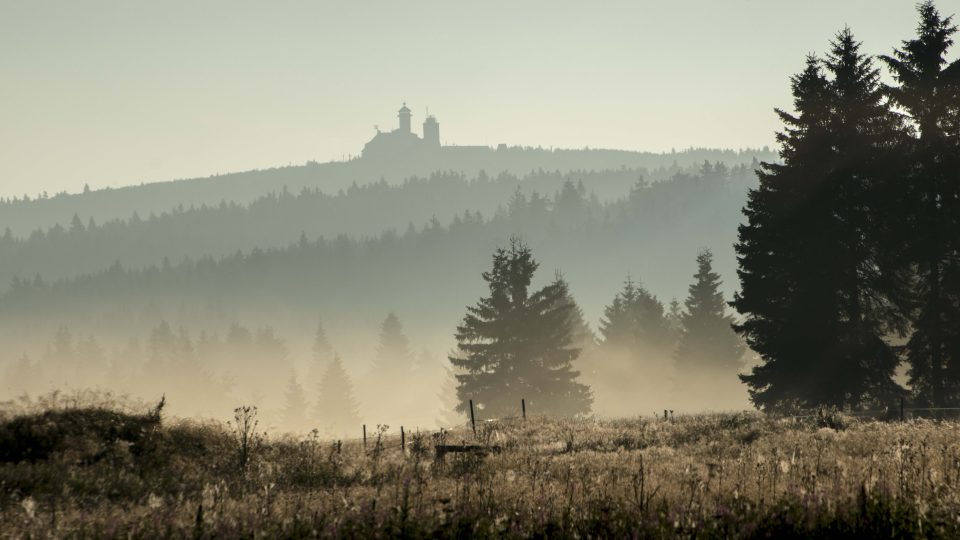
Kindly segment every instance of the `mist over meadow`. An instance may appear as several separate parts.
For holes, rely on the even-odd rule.
[[[446,355],[456,346],[452,336],[464,308],[484,294],[482,276],[494,251],[515,236],[529,245],[541,266],[534,283],[543,285],[562,274],[581,309],[584,329],[580,367],[590,370],[588,357],[602,340],[601,319],[629,281],[647,292],[660,306],[662,320],[678,324],[678,305],[686,296],[700,250],[711,249],[727,295],[733,291],[735,261],[731,249],[747,190],[754,186],[759,161],[776,158],[769,150],[689,150],[670,154],[577,150],[435,148],[427,154],[416,149],[398,154],[374,151],[353,160],[81,193],[15,197],[0,202],[0,217],[7,226],[0,242],[1,317],[5,343],[3,391],[8,398],[60,389],[101,388],[145,398],[166,394],[175,413],[224,418],[238,402],[259,405],[274,429],[356,431],[359,421],[435,426],[464,420],[456,411],[455,380]],[[667,397],[676,388],[670,346],[649,354],[642,365],[625,368],[607,396],[598,399],[597,414],[630,414],[684,406]],[[335,356],[342,371],[341,391],[354,405],[345,412],[322,410],[321,386]],[[745,391],[732,391],[711,403],[720,408],[746,406]]]

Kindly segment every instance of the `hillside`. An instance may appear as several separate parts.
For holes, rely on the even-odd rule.
[[[295,195],[286,189],[263,196],[246,205],[234,203],[175,209],[154,215],[99,222],[74,217],[66,227],[58,225],[34,232],[28,237],[0,236],[0,293],[8,289],[14,277],[32,281],[37,275],[49,282],[104,270],[116,262],[128,269],[177,264],[186,258],[221,257],[258,248],[262,250],[289,246],[303,235],[308,239],[346,237],[357,239],[379,236],[386,231],[404,231],[433,221],[448,224],[457,216],[480,214],[487,219],[505,211],[515,196],[532,197],[535,193],[555,199],[567,180],[573,182],[598,213],[605,198],[610,205],[634,191],[646,170],[624,169],[586,172],[576,171],[569,174],[538,172],[519,177],[504,173],[493,179],[484,174],[471,178],[455,173],[436,173],[427,178],[410,178],[399,184],[380,182],[350,187],[335,194],[305,188]],[[670,179],[652,184],[649,197],[666,200],[711,196],[709,191],[687,193],[681,178],[703,174],[727,184],[733,192],[742,191],[756,180],[751,169],[741,165],[730,170],[719,163],[676,173]]]
[[[561,269],[569,279],[579,300],[593,320],[629,273],[666,300],[684,295],[689,276],[673,269],[690,268],[696,251],[708,246],[717,252],[717,265],[732,291],[734,268],[732,249],[750,170],[742,167],[721,175],[711,174],[679,175],[666,182],[636,185],[616,201],[604,203],[586,193],[586,186],[554,177],[561,189],[549,197],[515,192],[490,214],[467,210],[444,223],[435,218],[398,232],[394,227],[378,235],[323,235],[324,228],[346,214],[377,215],[378,201],[394,203],[430,190],[433,184],[410,183],[397,188],[382,185],[357,189],[354,194],[332,199],[313,193],[266,198],[247,208],[229,206],[171,214],[145,222],[131,222],[63,233],[62,237],[7,244],[9,259],[25,264],[32,260],[41,278],[16,279],[0,305],[0,315],[11,324],[47,330],[77,320],[81,328],[102,329],[120,335],[130,324],[139,324],[138,332],[155,323],[159,313],[173,320],[178,310],[216,305],[232,318],[244,313],[269,323],[272,316],[296,320],[300,313],[328,312],[343,320],[418,306],[410,325],[419,333],[447,332],[463,306],[475,296],[491,252],[514,234],[527,239],[548,273]],[[462,182],[458,184],[439,181],[440,189],[456,187],[465,201],[492,185],[505,194],[515,183]],[[150,321],[119,314],[141,312],[148,305],[153,313]],[[55,279],[85,266],[95,269],[86,275]],[[57,269],[49,278],[43,268]]]
[[[0,231],[9,228],[14,236],[23,237],[38,229],[47,229],[56,224],[67,226],[76,214],[85,223],[92,219],[99,223],[116,219],[128,219],[135,213],[145,218],[152,213],[159,214],[180,207],[218,206],[222,202],[246,205],[270,193],[278,193],[285,188],[292,193],[298,193],[304,189],[333,194],[354,184],[362,185],[382,180],[395,184],[412,176],[427,177],[439,171],[453,171],[472,178],[484,171],[495,178],[503,171],[519,177],[540,170],[557,172],[616,170],[623,168],[639,170],[650,182],[668,178],[680,170],[706,161],[721,162],[730,167],[750,163],[754,160],[775,160],[777,155],[768,149],[739,151],[706,149],[695,149],[663,154],[607,150],[552,150],[512,147],[497,150],[471,147],[468,152],[454,152],[450,157],[425,160],[384,159],[356,159],[344,162],[318,163],[215,175],[209,177],[147,183],[119,188],[110,188],[74,194],[28,195],[0,202]],[[599,196],[619,195],[618,191],[598,191]]]

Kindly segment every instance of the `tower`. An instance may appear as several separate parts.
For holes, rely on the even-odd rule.
[[[435,117],[431,115],[428,115],[423,124],[423,139],[426,145],[440,147],[439,129],[439,125]]]
[[[404,102],[402,108],[398,111],[399,123],[399,131],[403,133],[411,133],[411,111]]]

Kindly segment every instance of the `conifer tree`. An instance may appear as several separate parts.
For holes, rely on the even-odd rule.
[[[808,57],[806,69],[792,80],[796,115],[777,110],[787,129],[778,135],[783,164],[762,164],[759,188],[750,192],[745,213],[749,222],[740,228],[737,247],[741,288],[732,305],[747,319],[736,327],[763,362],[742,379],[749,385],[752,402],[763,409],[816,405],[855,406],[890,399],[897,391],[891,377],[899,360],[882,337],[899,324],[891,307],[889,274],[878,271],[881,262],[876,213],[894,171],[890,150],[899,137],[897,119],[887,110],[873,63],[862,53],[848,28],[838,35],[825,62]],[[824,75],[821,63],[831,77]]]
[[[317,422],[327,433],[338,434],[355,431],[360,423],[358,411],[359,407],[353,393],[353,384],[345,370],[339,357],[334,355],[323,375],[318,386],[318,392],[314,415]]]
[[[308,414],[308,406],[305,393],[302,385],[298,382],[295,374],[291,373],[288,383],[285,395],[285,402],[283,412],[283,416],[286,427],[299,430],[305,428]]]
[[[468,307],[467,312],[455,335],[459,348],[450,358],[451,364],[465,372],[457,375],[459,411],[466,412],[471,398],[487,418],[517,415],[521,399],[526,399],[532,411],[565,416],[588,413],[592,399],[589,388],[577,381],[579,373],[570,366],[579,352],[571,346],[573,335],[570,313],[574,306],[563,301],[564,290],[555,282],[537,291],[530,291],[531,281],[538,266],[529,248],[517,239],[512,237],[509,249],[500,248],[495,251],[491,270],[482,274],[489,287],[490,296],[481,299],[476,305]]]
[[[315,361],[326,362],[332,360],[334,352],[329,340],[324,326],[321,319],[318,323],[314,338],[313,347],[312,345],[313,356]]]
[[[466,422],[467,418],[462,410],[458,410],[459,402],[457,395],[457,390],[458,382],[454,371],[450,365],[444,365],[444,377],[441,383],[440,391],[437,396],[440,403],[440,414],[436,420],[437,427],[448,429],[461,426]]]
[[[307,371],[307,378],[305,382],[308,388],[316,386],[320,381],[324,371],[332,360],[334,352],[329,340],[324,326],[322,320],[319,320],[316,329],[312,346],[312,360]]]
[[[665,315],[663,304],[643,287],[635,283],[628,277],[622,290],[614,298],[610,305],[606,306],[600,324],[600,332],[603,344],[608,348],[618,348],[630,351],[639,358],[650,354],[657,355],[667,354],[673,349],[674,339],[669,322]]]
[[[669,304],[667,315],[666,316],[670,327],[674,332],[678,337],[682,328],[682,320],[681,322],[682,308],[680,303],[676,298],[672,298]]]
[[[562,308],[567,305],[572,306],[569,312],[569,320],[572,331],[572,338],[571,343],[579,352],[579,356],[582,357],[592,352],[597,345],[597,339],[595,334],[586,321],[582,309],[577,303],[569,289],[569,285],[564,278],[561,272],[556,272],[553,284],[559,290],[558,295],[560,301],[557,307]]]
[[[377,351],[374,366],[375,373],[380,379],[393,380],[397,377],[405,377],[411,374],[413,365],[413,359],[410,349],[409,342],[403,331],[402,325],[398,317],[391,311],[381,324]]]
[[[927,1],[918,6],[920,18],[916,38],[905,42],[889,56],[882,56],[898,85],[886,88],[894,102],[906,112],[918,133],[903,152],[908,158],[907,181],[900,184],[902,197],[893,199],[898,203],[900,212],[890,214],[901,218],[893,222],[896,228],[888,238],[893,260],[902,259],[902,252],[910,253],[907,259],[915,264],[917,277],[913,291],[917,306],[912,322],[914,330],[906,347],[910,381],[915,397],[925,405],[939,407],[960,405],[960,259],[960,121],[960,59],[948,64],[946,57],[957,29],[949,17],[941,17],[933,2]]]
[[[699,252],[697,258],[698,272],[694,275],[695,281],[689,288],[689,295],[685,302],[685,311],[679,315],[682,328],[680,338],[675,356],[679,373],[684,377],[711,377],[727,375],[732,377],[740,366],[745,346],[732,328],[734,318],[726,313],[726,305],[719,287],[721,283],[719,274],[712,271],[712,254],[709,249]]]

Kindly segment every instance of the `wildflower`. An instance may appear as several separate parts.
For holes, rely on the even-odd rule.
[[[33,519],[35,516],[36,507],[36,503],[32,497],[27,497],[21,501],[21,505],[29,519]]]
[[[150,493],[147,500],[147,506],[152,509],[158,509],[163,506],[163,502],[162,498],[152,493]]]

